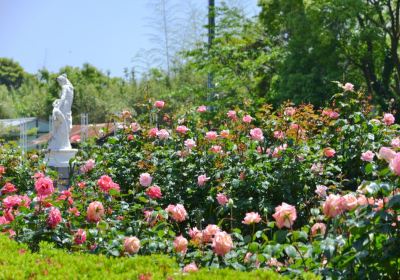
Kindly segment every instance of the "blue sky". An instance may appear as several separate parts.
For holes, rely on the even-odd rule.
[[[151,2],[157,0],[0,0],[0,57],[9,57],[17,61],[29,72],[34,73],[43,66],[52,71],[58,71],[60,67],[67,65],[80,66],[86,62],[90,63],[104,71],[110,70],[112,76],[122,76],[124,67],[130,68],[136,66],[134,57],[143,50],[149,50],[155,47],[148,35],[154,31],[149,25],[149,20],[155,13]],[[229,0],[237,4],[242,5],[248,14],[253,15],[257,12],[257,0]],[[188,0],[169,0],[171,5],[175,5],[184,12],[184,7]],[[207,7],[207,0],[190,0],[200,10]]]

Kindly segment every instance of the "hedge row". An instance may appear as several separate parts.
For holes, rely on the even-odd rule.
[[[148,280],[163,279],[233,279],[237,280],[242,279],[289,279],[288,277],[282,276],[272,271],[264,271],[241,272],[225,269],[208,270],[204,269],[188,274],[181,273],[177,263],[172,259],[166,256],[155,255],[149,256],[139,256],[131,258],[108,258],[102,255],[93,255],[78,253],[69,253],[59,249],[54,249],[51,245],[44,243],[41,244],[41,249],[39,253],[31,253],[25,245],[17,243],[3,236],[0,236],[0,279],[144,279]],[[311,274],[303,274],[303,279],[321,279]]]

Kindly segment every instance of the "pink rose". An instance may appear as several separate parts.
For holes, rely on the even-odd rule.
[[[190,229],[189,230],[189,236],[190,236],[193,243],[198,245],[199,244],[203,243],[203,232],[197,229],[197,227],[195,227]]]
[[[213,145],[210,149],[211,152],[216,153],[221,153],[222,151],[222,147],[218,145]]]
[[[177,127],[176,130],[178,133],[182,134],[186,134],[189,130],[186,126],[182,125],[181,125]]]
[[[203,241],[204,242],[206,243],[211,241],[213,237],[214,237],[216,233],[220,232],[221,230],[217,225],[213,224],[209,224],[203,231],[202,233]]]
[[[387,162],[389,163],[395,156],[396,154],[396,152],[391,149],[387,147],[381,147],[378,153],[378,157],[379,159],[383,159]]]
[[[5,175],[6,169],[4,166],[0,165],[0,179],[4,173]]]
[[[140,125],[138,123],[134,122],[130,124],[132,131],[132,132],[136,132],[140,130]]]
[[[54,207],[51,207],[48,216],[47,221],[47,225],[51,228],[55,228],[62,220],[61,213],[59,209]]]
[[[262,130],[259,128],[255,128],[250,130],[250,134],[252,139],[258,141],[262,141],[264,138]]]
[[[172,205],[170,204],[165,210],[175,221],[180,222],[184,221],[186,219],[187,213],[183,205],[182,204]]]
[[[395,122],[395,118],[392,114],[388,113],[385,113],[383,118],[383,122],[387,125],[388,125],[388,126],[393,124]]]
[[[336,153],[337,152],[333,149],[329,147],[325,148],[324,148],[323,152],[325,156],[329,158],[333,157]]]
[[[345,83],[344,87],[343,85],[342,87],[344,91],[354,91],[354,85],[350,83],[346,82],[348,83]]]
[[[318,196],[322,198],[326,197],[327,194],[326,191],[328,188],[326,186],[322,185],[317,185],[316,188],[315,192]]]
[[[187,265],[183,268],[183,272],[186,273],[194,272],[198,271],[198,268],[194,262],[191,263]]]
[[[100,177],[100,178],[97,182],[102,192],[109,193],[112,189],[118,192],[120,191],[120,186],[116,183],[113,182],[112,178],[106,175],[104,175]]]
[[[208,177],[204,174],[203,175],[199,175],[198,178],[198,185],[200,186],[204,186],[205,184],[210,178]]]
[[[289,116],[293,116],[295,114],[296,110],[295,108],[291,107],[286,107],[284,111],[284,115]]]
[[[141,175],[140,173],[140,177],[139,179],[140,185],[145,187],[150,186],[152,182],[152,178],[150,174],[148,173],[142,173]]]
[[[228,203],[228,199],[226,195],[222,193],[218,193],[216,197],[217,200],[219,205],[223,206],[227,204]]]
[[[150,187],[146,190],[146,194],[152,199],[157,199],[162,198],[162,196],[161,189],[156,185]]]
[[[247,123],[251,123],[253,119],[250,115],[246,115],[242,118],[243,122]]]
[[[39,196],[46,196],[51,195],[54,191],[53,181],[48,177],[42,177],[44,178],[39,178],[35,183],[35,189]]]
[[[280,140],[284,139],[285,135],[286,134],[282,131],[274,131],[273,135],[274,137],[275,138],[279,140]]]
[[[162,129],[160,130],[156,133],[156,134],[159,139],[164,140],[169,138],[169,132],[167,130],[163,129]]]
[[[372,151],[369,150],[367,151],[363,153],[362,152],[361,159],[363,161],[372,162],[375,155]]]
[[[93,159],[89,159],[89,161],[88,159],[82,167],[81,165],[80,171],[83,173],[87,173],[91,171],[95,166],[95,161]]]
[[[95,201],[90,203],[87,209],[87,220],[90,222],[97,222],[101,220],[104,215],[104,208],[101,202],[97,201]]]
[[[196,142],[192,139],[188,139],[184,141],[184,145],[189,149],[191,149],[195,147],[196,147]]]
[[[283,204],[275,208],[275,212],[273,215],[273,217],[276,221],[278,228],[287,227],[287,228],[291,228],[292,227],[294,222],[297,218],[297,213],[295,207],[291,205],[285,203],[281,203]]]
[[[158,128],[151,128],[148,133],[148,136],[151,137],[156,137],[158,132]]]
[[[22,202],[21,197],[18,195],[11,195],[6,197],[5,197],[2,202],[3,206],[5,209],[14,208],[16,206],[20,206]]]
[[[165,102],[160,100],[156,101],[155,100],[154,106],[159,109],[163,108],[165,106]]]
[[[79,230],[75,233],[74,238],[74,243],[78,245],[85,243],[86,239],[86,232],[82,229],[77,229]]]
[[[218,136],[217,132],[213,131],[208,131],[210,132],[206,132],[206,134],[205,138],[208,140],[216,140]]]
[[[8,182],[6,183],[5,184],[1,190],[1,194],[5,194],[10,193],[17,192],[17,188],[12,183]]]
[[[140,240],[136,237],[126,237],[124,241],[124,250],[129,254],[133,254],[138,252],[140,248]]]
[[[250,213],[246,213],[246,215],[243,221],[241,222],[244,224],[251,225],[249,224],[259,223],[261,220],[261,218],[259,214],[255,212],[248,212]]]
[[[236,112],[237,111],[232,110],[228,111],[227,115],[230,119],[235,121],[236,119],[237,121],[237,117]]]
[[[323,223],[316,223],[312,226],[311,231],[311,235],[314,236],[318,234],[324,235],[326,231],[326,225]]]
[[[175,251],[179,253],[185,254],[187,251],[188,240],[181,235],[176,237],[173,243]]]
[[[220,134],[221,137],[226,139],[227,138],[228,138],[230,133],[229,130],[222,130]]]
[[[400,153],[396,153],[396,154],[392,160],[390,162],[389,166],[393,173],[397,175],[398,176],[400,176]]]
[[[345,209],[345,202],[344,198],[339,195],[330,194],[326,199],[326,200],[323,204],[323,211],[325,215],[325,216],[333,218],[337,216],[338,215],[342,214]]]
[[[207,111],[207,107],[203,105],[202,105],[197,108],[197,112],[202,113]]]
[[[358,201],[355,195],[351,194],[347,194],[343,196],[344,201],[343,204],[343,208],[346,210],[350,211],[354,209],[358,206]]]
[[[224,231],[220,231],[215,234],[212,244],[213,250],[217,255],[222,256],[226,255],[233,247],[233,243],[232,239],[230,235]]]
[[[397,137],[391,140],[391,146],[394,148],[400,148],[400,138],[398,137]]]

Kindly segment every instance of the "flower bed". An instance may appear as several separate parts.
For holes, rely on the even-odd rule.
[[[344,86],[345,91],[334,96],[334,106],[316,110],[310,105],[295,106],[286,104],[274,111],[267,105],[252,111],[245,111],[235,108],[227,112],[209,111],[204,107],[188,110],[184,115],[170,116],[163,114],[165,102],[156,102],[151,114],[163,120],[156,127],[135,122],[128,113],[123,114],[121,128],[115,137],[109,137],[103,145],[85,144],[74,161],[75,172],[70,190],[57,191],[52,184],[56,176],[39,163],[30,163],[30,174],[23,180],[16,176],[21,165],[9,165],[16,157],[5,151],[0,161],[3,167],[2,178],[2,228],[17,240],[27,243],[34,252],[38,250],[40,241],[45,240],[72,251],[100,253],[112,256],[127,256],[158,254],[167,254],[175,257],[182,270],[195,270],[202,267],[221,268],[227,267],[239,270],[270,269],[286,275],[295,276],[307,271],[333,278],[399,278],[400,240],[399,218],[400,198],[399,192],[400,152],[399,128],[392,114],[378,114],[363,98],[362,94]]]

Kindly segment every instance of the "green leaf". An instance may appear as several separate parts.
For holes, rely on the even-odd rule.
[[[289,245],[285,248],[285,252],[289,257],[294,258],[297,256],[297,253],[295,248],[293,247],[295,246]]]

